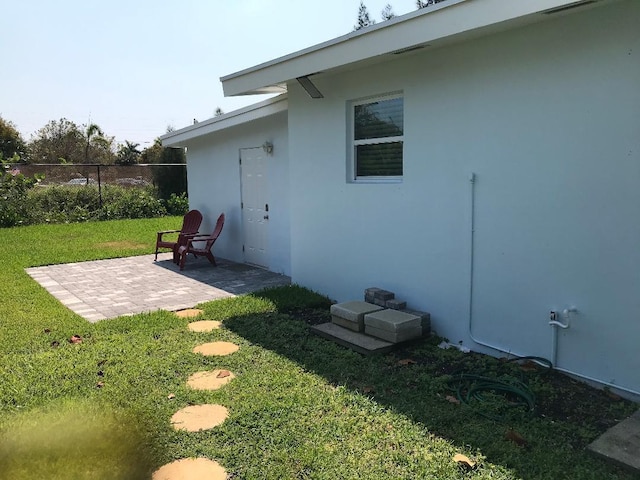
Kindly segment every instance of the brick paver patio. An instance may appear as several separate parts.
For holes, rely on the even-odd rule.
[[[150,255],[28,268],[27,273],[70,309],[92,322],[108,318],[162,309],[173,311],[191,307],[201,302],[243,294],[269,287],[289,284],[291,278],[248,265],[217,259],[218,266],[214,267],[204,259],[190,259],[183,271],[171,262],[171,253],[158,255],[158,261],[154,263],[154,255]]]

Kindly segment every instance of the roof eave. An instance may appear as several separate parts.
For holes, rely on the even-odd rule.
[[[163,147],[184,147],[194,139],[262,118],[270,116],[287,110],[288,106],[287,94],[283,94],[216,117],[189,126],[166,134],[160,137]]]
[[[543,20],[542,12],[575,3],[577,0],[530,0],[526,2],[509,0],[449,0],[366,28],[220,78],[225,96],[245,95],[263,93],[265,89],[280,88],[288,81],[300,77],[328,71],[418,46],[430,46],[468,35],[481,36],[485,30],[491,31],[501,24],[506,28],[516,24]]]

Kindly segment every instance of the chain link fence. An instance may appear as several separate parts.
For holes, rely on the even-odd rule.
[[[186,164],[146,164],[124,165],[86,164],[14,164],[9,167],[12,174],[22,174],[29,177],[33,177],[37,175],[42,179],[38,185],[44,187],[55,185],[74,186],[92,186],[97,187],[100,194],[100,201],[102,205],[102,187],[113,185],[128,188],[140,188],[153,187],[157,189],[159,198],[168,198],[170,193],[181,194],[187,192],[186,181]]]
[[[11,171],[16,174],[20,173],[31,177],[39,175],[44,177],[39,185],[95,185],[100,187],[104,185],[117,185],[127,187],[137,187],[156,186],[162,176],[179,177],[184,177],[186,185],[186,164],[146,164],[126,165],[80,164],[15,164],[10,166]]]

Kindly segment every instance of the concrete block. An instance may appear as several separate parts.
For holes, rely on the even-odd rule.
[[[395,294],[393,292],[381,289],[378,289],[378,290],[374,292],[374,298],[377,299],[386,301],[395,298]]]
[[[431,330],[431,326],[430,313],[426,312],[408,309],[404,309],[403,312],[418,316],[421,318],[422,329],[423,331],[423,336],[430,334]]]
[[[337,316],[333,315],[332,314],[331,319],[332,323],[339,326],[350,330],[356,332],[362,332],[364,329],[364,325],[361,326],[359,322],[355,321],[347,320]]]
[[[364,301],[368,303],[372,303],[373,304],[375,299],[373,294],[367,293],[365,293],[364,300]]]
[[[330,308],[330,312],[332,316],[332,322],[349,329],[360,332],[364,330],[364,316],[369,313],[376,312],[383,309],[381,307],[366,302],[356,301],[352,301],[350,302],[345,302],[333,305]]]
[[[386,308],[392,309],[395,310],[401,310],[405,309],[407,305],[406,301],[402,301],[397,299],[393,299],[391,300],[387,300],[386,303]]]
[[[369,295],[369,296],[373,297],[374,296],[376,292],[381,291],[382,289],[375,287],[370,287],[365,289],[365,296]]]
[[[392,310],[384,310],[376,312],[369,313],[364,316],[364,325],[396,333],[413,328],[421,328],[421,318],[417,316],[400,311]]]
[[[413,327],[397,332],[395,332],[365,325],[364,333],[371,336],[393,343],[398,343],[422,337],[422,327],[420,326]]]

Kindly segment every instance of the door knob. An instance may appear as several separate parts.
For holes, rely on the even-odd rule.
[[[266,220],[270,219],[269,218],[269,215],[264,215],[263,219],[264,218]]]

